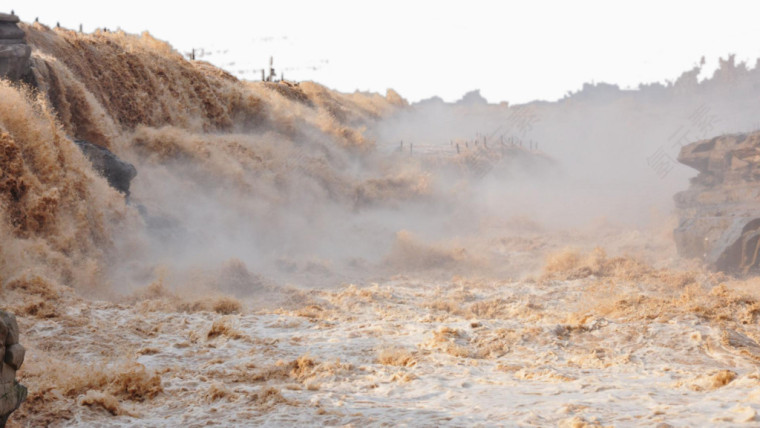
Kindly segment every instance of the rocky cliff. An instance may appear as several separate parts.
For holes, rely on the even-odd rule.
[[[19,329],[15,317],[11,314],[0,310],[0,355],[4,356],[0,364],[0,427],[4,427],[9,415],[19,407],[22,402],[26,399],[27,393],[27,389],[16,381],[16,372],[21,366],[24,360],[25,350],[23,346],[19,344]]]
[[[25,33],[19,28],[17,24],[19,20],[18,16],[0,13],[0,78],[4,77],[13,80],[21,79],[29,72],[31,49],[25,42]]]
[[[714,269],[743,275],[760,269],[760,191],[760,133],[725,135],[683,146],[678,157],[680,162],[698,170],[699,174],[691,180],[691,188],[676,195],[675,199],[681,221],[674,234],[679,253],[683,256],[701,259]]]

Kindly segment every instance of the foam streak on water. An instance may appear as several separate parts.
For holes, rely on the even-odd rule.
[[[456,426],[478,424],[541,426],[583,421],[605,425],[655,425],[663,421],[675,425],[756,421],[760,402],[760,375],[755,367],[760,354],[756,324],[744,325],[739,318],[757,300],[721,294],[720,287],[702,291],[683,286],[662,302],[657,284],[645,285],[615,277],[618,297],[610,299],[598,290],[599,277],[574,280],[492,281],[458,278],[440,283],[404,278],[377,285],[293,293],[287,309],[228,315],[211,312],[184,313],[162,310],[161,299],[148,299],[132,307],[68,300],[68,314],[60,320],[24,321],[33,356],[39,348],[65,348],[53,353],[79,369],[103,364],[118,372],[128,360],[160,375],[163,392],[145,401],[124,399],[124,390],[103,388],[121,399],[122,416],[106,418],[112,425],[202,425],[209,421],[234,426],[255,423],[338,425],[365,423]],[[86,426],[104,419],[97,405],[72,407],[66,425]],[[28,363],[30,374],[45,369],[33,357]],[[45,380],[27,377],[33,387]],[[578,301],[577,295],[587,296],[585,304]]]

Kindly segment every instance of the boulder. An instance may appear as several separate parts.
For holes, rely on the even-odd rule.
[[[0,22],[16,23],[20,22],[20,18],[17,15],[13,14],[0,13]]]
[[[0,328],[0,332],[5,331],[6,333],[4,337],[0,337],[0,340],[3,341],[5,346],[17,344],[19,343],[19,330],[18,325],[16,319],[14,315],[0,310],[0,325],[3,325]]]
[[[27,396],[27,389],[16,381],[15,376],[17,371],[23,363],[25,352],[23,346],[18,343],[19,335],[18,325],[14,316],[4,311],[0,311],[0,349],[3,357],[0,363],[0,427],[4,427],[10,414],[18,408]]]
[[[28,392],[26,387],[15,381],[11,383],[0,383],[0,427],[5,427],[8,418],[13,411],[17,410],[21,403],[26,400]]]
[[[15,375],[17,370],[3,361],[0,364],[0,384],[11,383],[15,381]]]
[[[25,43],[25,33],[18,26],[19,18],[14,15],[0,13],[0,78],[6,78],[12,80],[19,80],[26,76],[30,71],[30,65],[31,47]]]
[[[691,180],[689,189],[674,195],[679,217],[679,225],[673,233],[679,254],[685,257],[701,259],[712,269],[738,274],[746,274],[760,271],[760,132],[746,134],[725,135],[693,143],[683,147],[678,157],[678,161],[697,170],[699,174]]]
[[[74,142],[88,159],[92,164],[94,169],[102,176],[107,179],[110,186],[128,196],[131,180],[138,174],[136,169],[132,164],[122,160],[109,150],[84,140],[74,140]]]
[[[25,350],[23,346],[19,344],[9,345],[6,349],[5,347],[4,362],[17,371],[21,366],[24,360]]]
[[[26,34],[16,25],[9,25],[11,24],[6,22],[4,23],[0,23],[0,39],[14,41],[19,40],[23,40]]]

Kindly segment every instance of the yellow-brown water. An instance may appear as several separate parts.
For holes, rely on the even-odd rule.
[[[571,214],[539,201],[542,192],[512,192],[513,198],[495,206],[482,202],[496,191],[481,176],[483,163],[502,161],[503,152],[477,147],[457,157],[452,151],[423,157],[387,151],[372,137],[382,121],[408,107],[397,94],[339,94],[313,83],[291,84],[243,83],[204,63],[186,61],[161,41],[117,33],[79,34],[37,26],[25,26],[44,95],[0,81],[0,275],[2,306],[17,314],[28,357],[18,377],[30,390],[28,401],[11,417],[11,426],[125,425],[174,426],[278,424],[299,425],[495,425],[560,426],[756,424],[760,407],[759,331],[760,302],[755,278],[737,279],[704,271],[696,263],[677,259],[669,232],[675,224],[668,214],[653,213],[645,224],[615,222],[602,207],[598,218],[550,223],[546,219]],[[87,139],[110,149],[139,168],[128,203],[95,172],[67,135]],[[515,162],[529,166],[536,182],[560,169],[561,159],[520,149]],[[523,174],[498,176],[506,183],[527,179]],[[534,206],[546,206],[540,217],[529,215]]]

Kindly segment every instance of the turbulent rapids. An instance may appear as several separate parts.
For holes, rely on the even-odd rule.
[[[700,231],[683,228],[731,208],[697,209],[721,192],[703,173],[678,200],[680,220],[675,217],[673,195],[687,189],[696,171],[680,164],[694,141],[759,129],[760,69],[726,59],[712,77],[699,82],[697,67],[673,82],[624,90],[608,85],[589,85],[559,101],[521,105],[489,104],[474,91],[455,104],[432,99],[410,104],[397,93],[340,93],[311,82],[244,82],[205,62],[186,60],[169,45],[150,36],[101,31],[90,34],[20,22],[31,52],[29,73],[0,81],[0,308],[16,315],[26,356],[15,377],[29,390],[25,401],[9,420],[9,426],[121,426],[380,425],[443,426],[482,425],[562,426],[750,424],[760,421],[760,294],[754,269],[723,269],[706,257]],[[736,152],[746,173],[757,163],[752,136]],[[736,172],[742,199],[755,192],[755,178]]]

